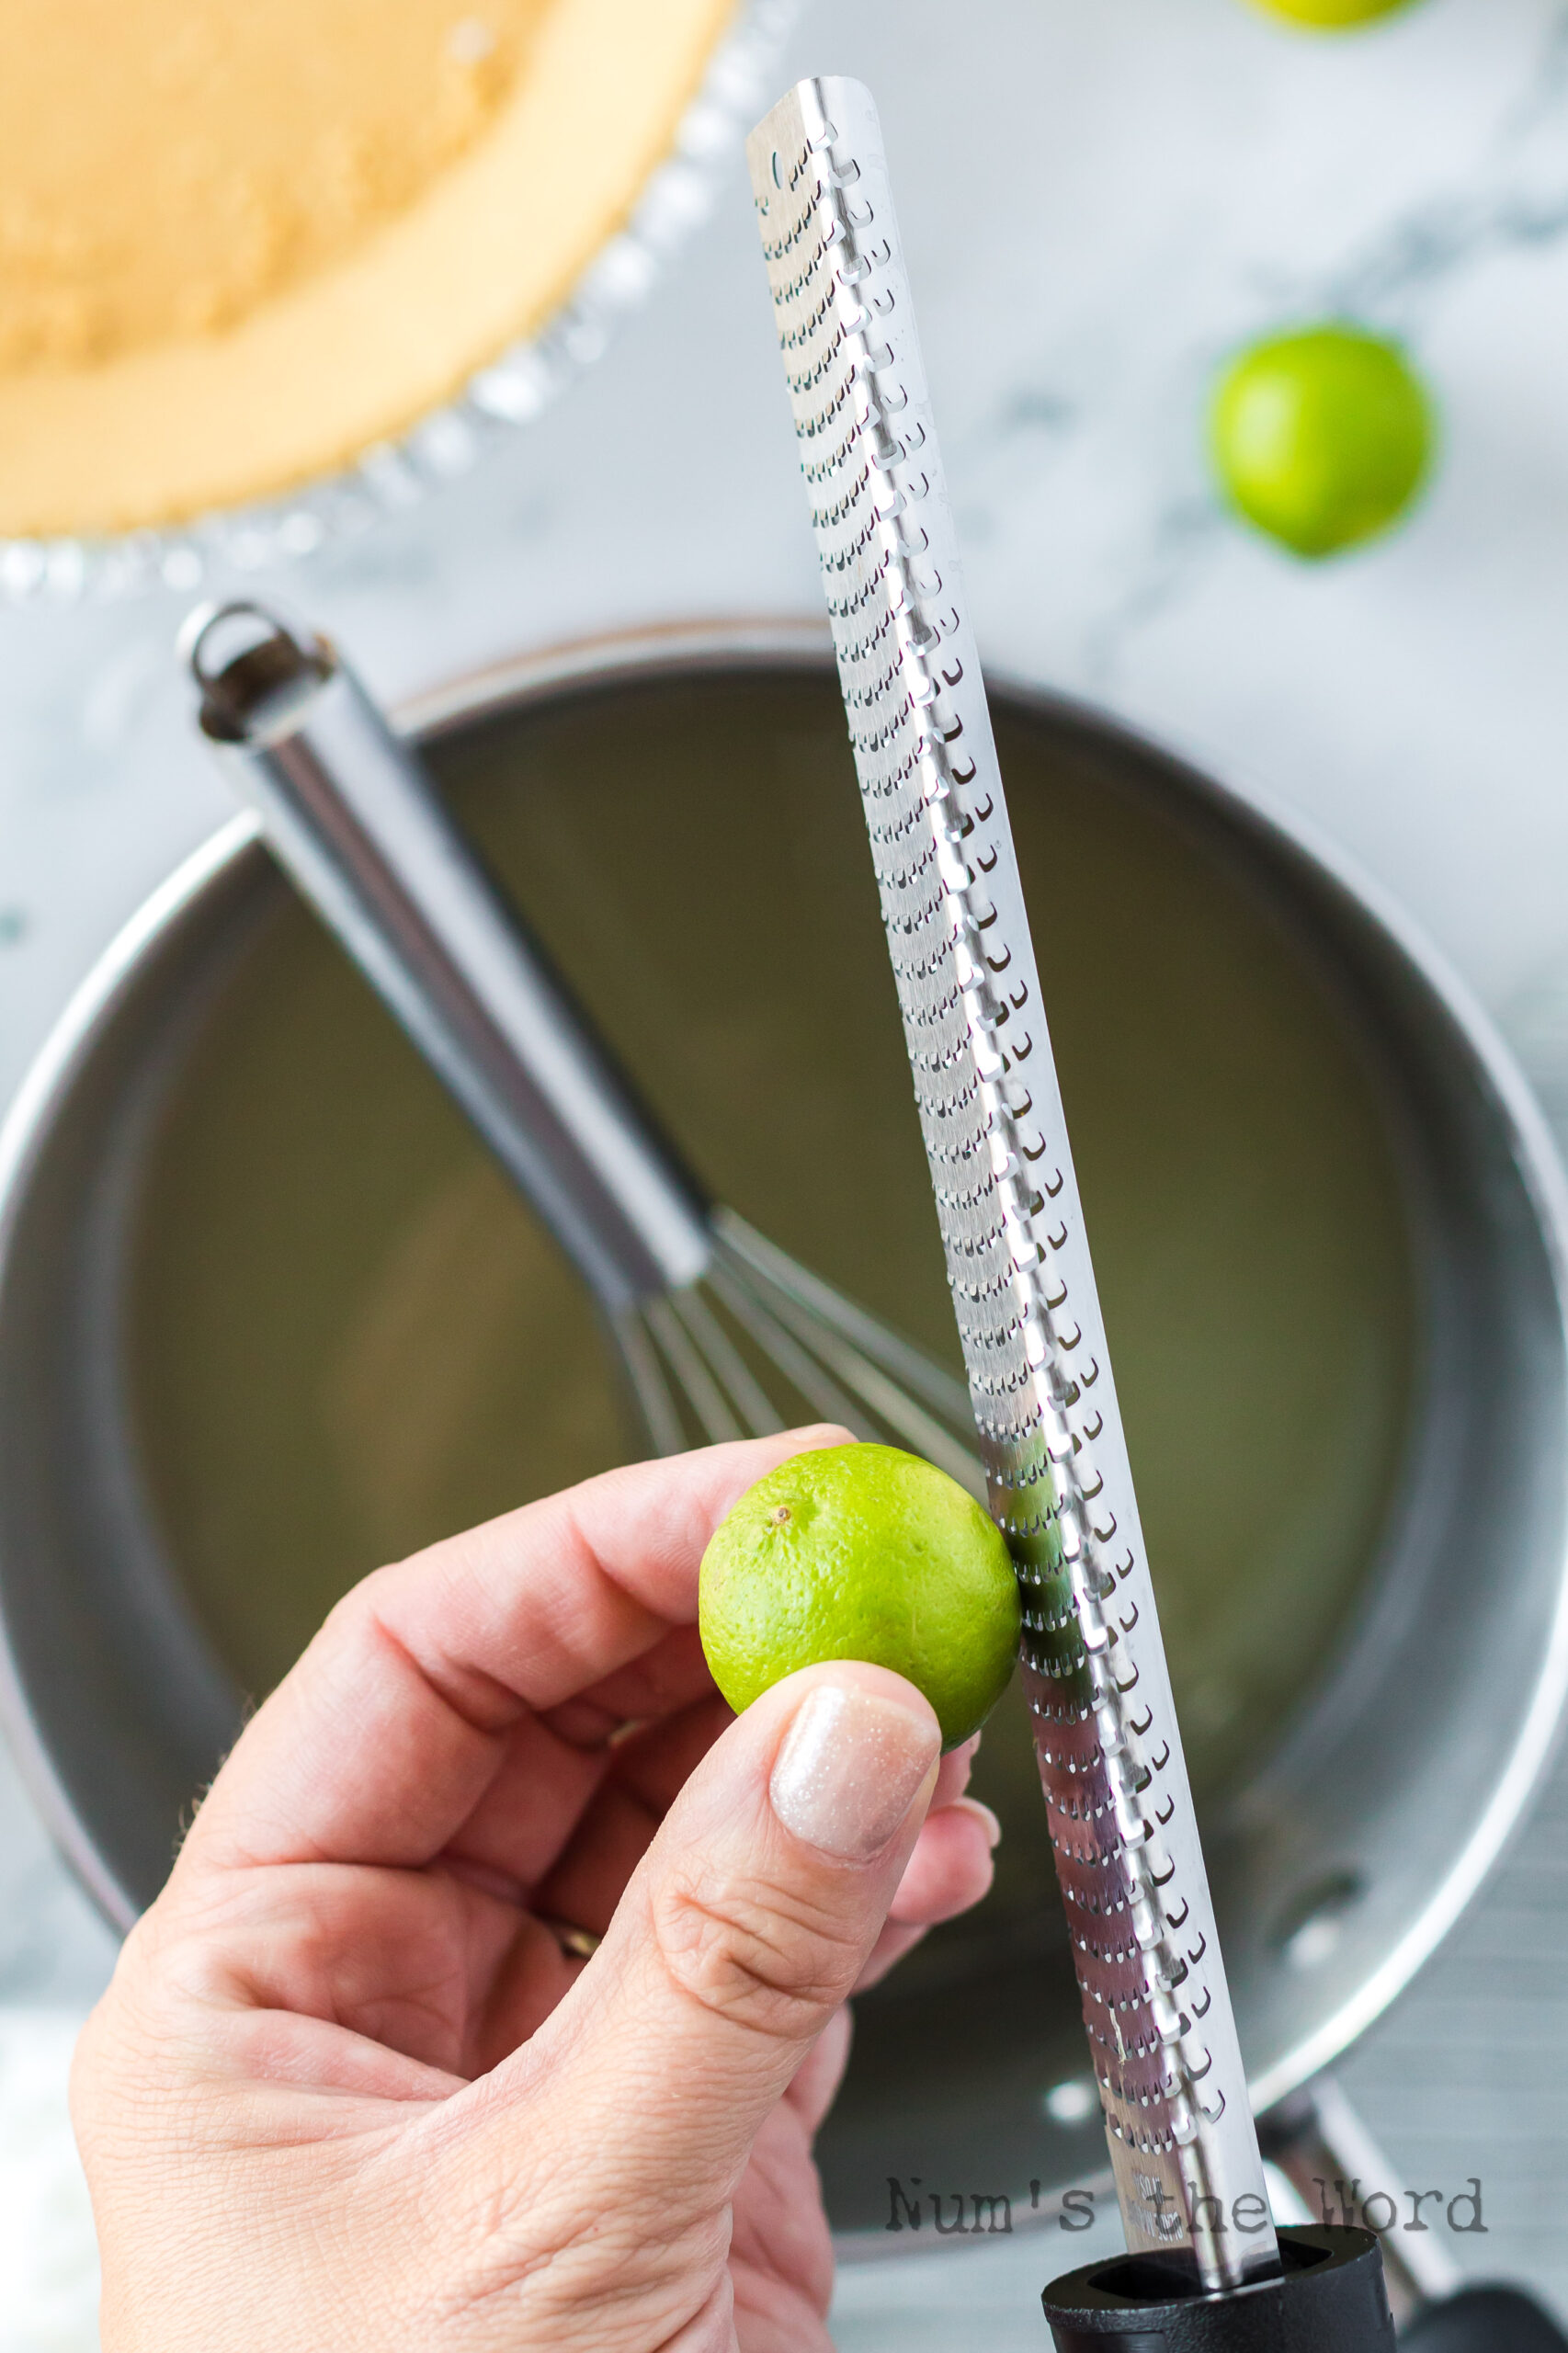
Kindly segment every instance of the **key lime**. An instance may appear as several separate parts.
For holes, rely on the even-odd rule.
[[[1254,5],[1268,14],[1316,29],[1334,30],[1352,28],[1390,14],[1410,4],[1408,0],[1254,0]]]
[[[1422,385],[1398,345],[1350,325],[1326,324],[1264,341],[1237,357],[1222,373],[1214,396],[1210,422],[1212,455],[1221,481],[1233,504],[1251,521],[1303,557],[1321,559],[1386,529],[1408,506],[1427,472],[1434,442],[1433,411]]]
[[[808,1665],[846,1658],[887,1666],[913,1681],[931,1702],[949,1749],[977,1731],[1009,1679],[1019,1644],[1020,1617],[1017,1582],[1004,1539],[984,1509],[955,1481],[918,1457],[891,1447],[864,1443],[801,1453],[765,1477],[740,1498],[711,1537],[699,1569],[699,1631],[709,1665],[724,1698],[738,1711],[784,1677]]]

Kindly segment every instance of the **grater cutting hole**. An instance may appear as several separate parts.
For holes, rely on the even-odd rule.
[[[1270,1939],[1290,1967],[1300,1972],[1310,1972],[1324,1964],[1339,1946],[1348,1916],[1367,1893],[1365,1881],[1354,1870],[1331,1872],[1298,1893],[1284,1909]]]

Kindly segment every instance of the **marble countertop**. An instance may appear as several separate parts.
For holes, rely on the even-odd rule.
[[[994,665],[1102,701],[1244,789],[1303,813],[1404,901],[1491,1010],[1568,1131],[1568,12],[1559,0],[1430,0],[1356,38],[1302,38],[1228,0],[838,0],[804,16],[780,73],[854,72],[879,95],[982,645]],[[337,632],[379,690],[396,698],[504,654],[616,627],[698,615],[815,613],[817,592],[747,199],[736,161],[709,222],[608,355],[553,409],[435,497],[265,582]],[[75,982],[142,895],[229,811],[191,736],[169,649],[187,598],[164,591],[128,603],[0,609],[0,1095],[11,1090]],[[1528,2278],[1568,2307],[1568,1779],[1561,1779],[1486,1897],[1343,2075],[1412,2184],[1484,2177],[1489,2231],[1459,2248],[1482,2272]],[[1218,515],[1205,483],[1201,408],[1217,358],[1254,333],[1346,311],[1406,337],[1439,400],[1445,449],[1438,480],[1409,529],[1348,561],[1304,568]],[[50,2246],[33,2315],[0,2314],[0,2353],[90,2346],[89,2246],[76,2191],[33,2230],[17,2134],[57,2129],[63,2022],[93,1996],[112,1952],[6,1776],[0,1787],[0,2103],[6,2272]],[[1004,2265],[943,2296],[851,2282],[839,2322],[845,2347],[958,2346],[983,2306],[992,2345],[1039,2345],[1039,2319]]]

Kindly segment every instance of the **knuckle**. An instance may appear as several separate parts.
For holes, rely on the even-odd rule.
[[[709,2009],[774,2040],[807,2039],[848,1994],[863,1961],[863,1938],[810,1897],[736,1877],[717,1885],[683,1877],[654,1892],[653,1909],[656,1940],[665,1969],[678,1989]]]

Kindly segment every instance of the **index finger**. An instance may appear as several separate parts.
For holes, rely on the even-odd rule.
[[[549,1710],[611,1677],[697,1614],[699,1563],[713,1529],[738,1495],[785,1458],[810,1448],[844,1442],[846,1432],[824,1425],[617,1470],[506,1516],[367,1577],[339,1604],[294,1668],[256,1714],[215,1780],[183,1850],[179,1870],[323,1860],[418,1867],[441,1853],[478,1802],[499,1766],[508,1733],[527,1712]]]

